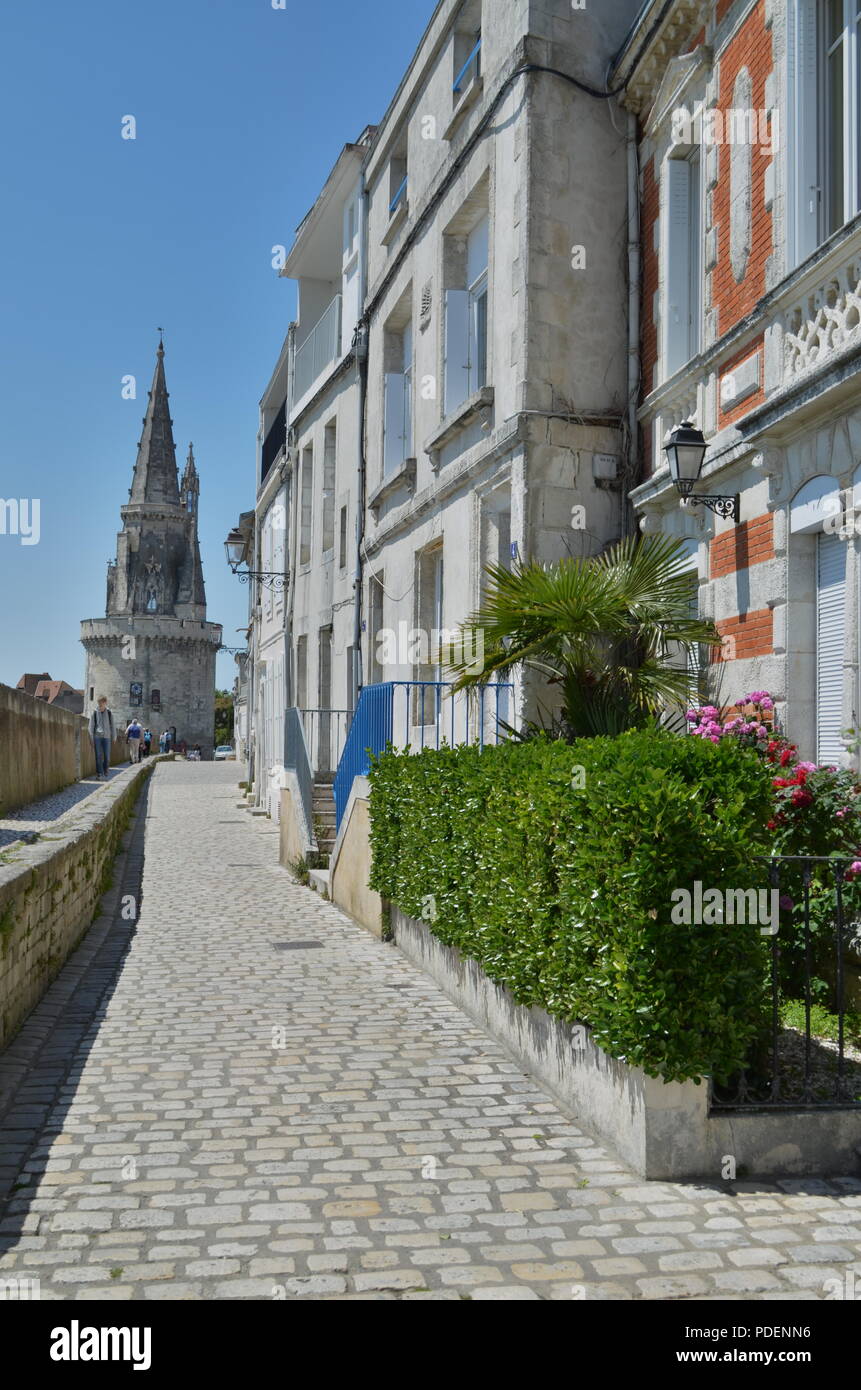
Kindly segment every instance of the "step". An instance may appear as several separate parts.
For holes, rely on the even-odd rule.
[[[317,893],[329,895],[330,881],[330,871],[327,869],[311,869],[309,872],[309,886],[314,889]]]

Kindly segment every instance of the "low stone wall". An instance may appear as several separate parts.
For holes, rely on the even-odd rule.
[[[330,897],[336,905],[379,937],[382,931],[383,903],[379,894],[368,885],[371,862],[370,833],[370,781],[365,777],[356,777],[337,837],[330,863]]]
[[[727,1159],[734,1160],[736,1177],[834,1176],[858,1173],[861,1168],[861,1113],[858,1109],[714,1114],[710,1112],[707,1083],[665,1083],[606,1055],[592,1040],[588,1028],[567,1024],[538,1009],[516,1005],[510,994],[488,978],[477,963],[441,943],[426,926],[391,906],[391,924],[396,944],[412,961],[437,981],[446,994],[484,1027],[582,1123],[607,1142],[641,1177],[666,1180],[706,1179],[718,1182],[725,1173]]]
[[[135,802],[156,760],[146,761],[120,774],[51,826],[51,831],[32,844],[15,844],[0,856],[0,1048],[6,1046],[58,973],[91,924],[109,880],[113,861]]]
[[[311,853],[313,847],[302,807],[298,781],[293,770],[287,769],[285,775],[286,785],[281,788],[278,820],[279,834],[279,861],[282,867],[292,870]]]
[[[95,774],[95,754],[85,718],[35,699],[25,692],[0,684],[0,817],[62,789],[84,776]],[[115,765],[127,760],[128,754],[124,738],[118,738],[113,745],[111,761]]]

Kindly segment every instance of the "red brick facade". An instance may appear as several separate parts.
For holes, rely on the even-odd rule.
[[[715,649],[716,661],[731,659],[740,660],[753,657],[768,655],[773,651],[773,613],[769,607],[729,618],[717,620],[715,624],[723,639],[728,639],[723,650]]]
[[[773,531],[773,518],[771,514],[766,514],[724,532],[713,540],[710,546],[710,576],[713,580],[774,558]]]
[[[740,282],[736,282],[730,260],[730,210],[732,145],[725,143],[718,147],[719,167],[718,183],[713,193],[713,221],[718,225],[718,262],[712,274],[712,304],[718,311],[718,335],[725,334],[754,307],[765,292],[766,263],[772,252],[772,215],[764,206],[766,168],[772,157],[769,146],[758,143],[752,146],[752,229],[751,250],[745,274]],[[752,85],[752,107],[757,113],[766,109],[765,82],[774,67],[771,34],[765,25],[765,0],[760,1],[719,58],[720,93],[719,108],[725,113],[733,108],[735,82],[742,67],[749,71]],[[744,409],[752,408],[749,400]]]
[[[736,282],[730,255],[731,143],[718,144],[718,179],[711,195],[711,225],[717,228],[717,263],[711,272],[710,303],[715,314],[717,338],[721,338],[753,310],[766,291],[766,268],[773,251],[772,214],[765,206],[765,172],[773,156],[769,142],[758,141],[751,147],[751,246],[745,272],[740,282]],[[724,121],[717,124],[717,134],[729,135],[727,113],[733,108],[735,83],[741,69],[746,68],[751,78],[751,106],[757,114],[757,131],[765,136],[759,113],[766,111],[765,85],[774,65],[771,29],[766,26],[766,0],[759,0],[725,48],[716,53],[715,60],[719,76],[719,107]],[[654,302],[660,285],[659,251],[655,249],[656,226],[660,213],[660,172],[653,154],[645,161],[642,176],[641,237],[642,252],[641,395],[645,399],[657,387],[658,333]],[[764,401],[762,338],[736,350],[720,364],[719,375],[723,377],[760,350],[760,387],[724,410],[718,401],[717,430],[733,424]],[[680,52],[692,52],[703,42],[712,42],[716,27],[730,10],[731,0],[715,0],[712,24],[680,45]],[[643,478],[649,477],[656,463],[651,457],[651,431],[646,420],[643,431]]]

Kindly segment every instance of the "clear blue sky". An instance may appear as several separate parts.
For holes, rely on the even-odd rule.
[[[247,590],[227,570],[222,541],[241,510],[253,507],[257,409],[296,303],[294,289],[271,269],[271,246],[286,243],[319,192],[342,146],[383,115],[434,8],[434,0],[288,0],[284,11],[264,0],[13,0],[0,16],[0,113],[3,147],[0,234],[0,498],[40,498],[42,539],[34,546],[0,533],[0,681],[14,685],[23,671],[43,671],[81,687],[85,675],[78,621],[104,615],[106,562],[114,553],[120,506],[126,501],[157,348],[156,325],[165,325],[166,369],[179,463],[192,439],[201,479],[201,542],[210,620],[223,623],[227,645],[241,645],[234,631],[246,622]],[[217,683],[232,686],[234,661],[221,655]],[[137,400],[122,400],[121,379],[136,376]],[[136,117],[137,139],[121,139],[122,117]]]

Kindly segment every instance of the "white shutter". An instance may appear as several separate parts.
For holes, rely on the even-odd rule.
[[[817,0],[793,0],[790,30],[789,64],[791,91],[789,106],[792,126],[787,138],[779,142],[787,150],[790,172],[791,202],[789,222],[793,243],[790,249],[790,266],[798,264],[814,251],[819,244],[820,208],[820,178],[818,148],[820,121],[818,90],[819,54],[817,27]]]
[[[444,412],[447,416],[466,400],[469,393],[469,371],[468,364],[470,296],[467,290],[450,289],[445,292],[445,349]]]
[[[690,359],[690,294],[691,276],[690,253],[690,183],[691,167],[687,159],[669,159],[665,162],[667,223],[667,232],[664,268],[665,294],[663,322],[665,375],[670,377]]]
[[[842,727],[843,677],[846,626],[845,609],[846,587],[846,543],[836,535],[819,534],[818,539],[817,562],[817,639],[816,662],[817,697],[817,762],[840,763],[845,750],[839,735]]]
[[[487,272],[489,259],[489,219],[485,217],[476,226],[468,237],[467,248],[467,286],[472,287],[477,279],[483,274]]]
[[[384,475],[391,474],[404,460],[404,377],[398,373],[390,373],[385,376],[384,389]]]

